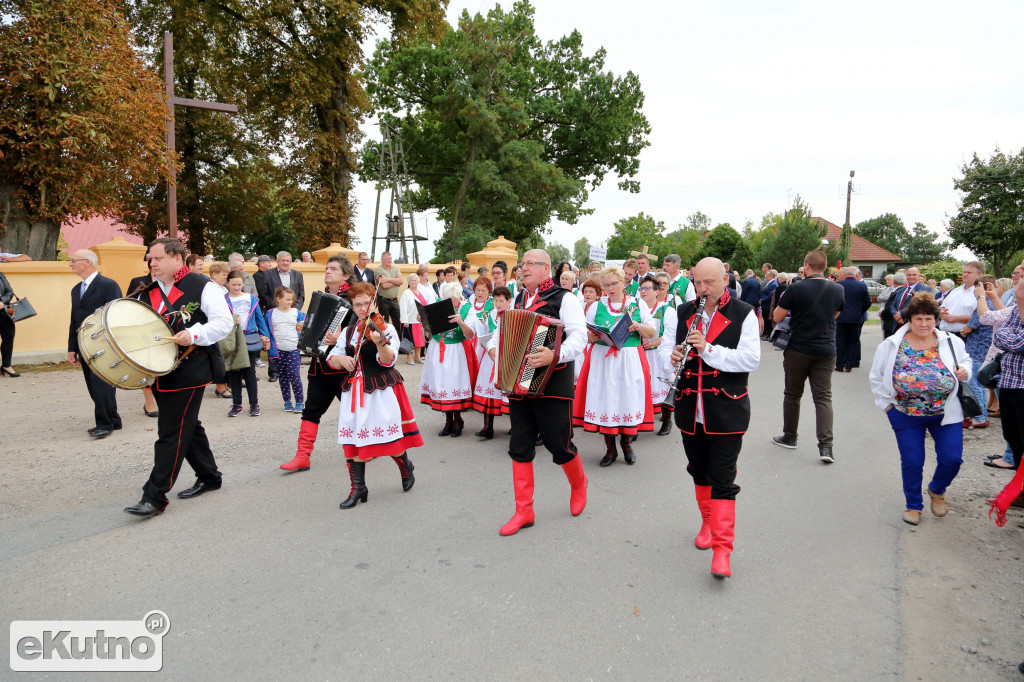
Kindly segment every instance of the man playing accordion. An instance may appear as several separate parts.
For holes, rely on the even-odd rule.
[[[533,250],[526,253],[523,260],[523,288],[516,296],[514,307],[562,321],[564,333],[558,357],[547,347],[526,356],[527,363],[534,368],[552,365],[551,374],[540,396],[510,396],[509,407],[511,426],[509,453],[512,460],[516,510],[511,520],[500,529],[500,535],[511,535],[534,524],[533,500],[535,447],[539,436],[555,462],[563,468],[571,486],[570,509],[573,516],[579,515],[585,507],[587,480],[578,452],[572,441],[571,414],[574,391],[574,361],[582,352],[587,340],[587,333],[582,308],[576,296],[554,283],[550,276],[550,256],[543,250]],[[500,336],[495,332],[488,345],[488,354],[495,360]]]
[[[671,362],[670,377],[683,359],[684,346],[689,344],[675,405],[675,423],[682,432],[683,445],[688,461],[687,471],[693,479],[703,523],[694,543],[698,549],[713,549],[712,574],[718,578],[729,577],[735,525],[735,498],[740,489],[735,483],[736,467],[743,436],[749,425],[748,373],[757,369],[760,357],[758,322],[751,306],[730,296],[727,288],[728,275],[722,262],[715,258],[704,258],[692,269],[697,299],[680,305],[675,315],[667,315],[660,353],[663,364]],[[702,317],[696,318],[697,303],[706,296]]]

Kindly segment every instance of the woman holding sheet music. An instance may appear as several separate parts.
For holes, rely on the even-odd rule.
[[[599,275],[605,295],[587,310],[588,339],[592,344],[585,358],[576,389],[573,411],[573,426],[582,426],[585,430],[603,433],[607,451],[599,466],[608,466],[618,458],[614,436],[619,436],[626,464],[634,464],[636,459],[629,440],[640,431],[653,431],[653,408],[651,396],[651,374],[641,339],[654,338],[656,330],[649,317],[643,318],[636,300],[625,294],[625,275],[621,268],[615,265],[604,268]]]
[[[509,413],[508,397],[495,386],[495,364],[488,353],[484,352],[481,359],[473,396],[473,409],[484,414],[484,428],[474,435],[491,440],[494,434],[493,422],[496,415]],[[504,286],[494,288],[492,295],[494,308],[483,321],[478,321],[477,334],[478,347],[486,349],[491,337],[497,331],[499,313],[509,308],[513,297],[510,290]],[[482,277],[476,281],[476,286],[480,286],[480,281],[487,278]]]
[[[445,426],[437,435],[459,437],[465,427],[460,412],[473,407],[473,391],[478,371],[478,363],[473,341],[475,334],[472,305],[462,305],[462,286],[457,282],[446,282],[441,287],[441,299],[450,298],[456,311],[448,320],[457,325],[448,332],[432,334],[433,341],[428,348],[421,381],[421,402],[445,414]]]
[[[675,313],[674,309],[667,301],[659,300],[662,285],[655,276],[648,274],[639,283],[638,291],[642,300],[641,312],[647,311],[650,322],[655,329],[654,337],[642,341],[652,374],[651,381],[651,396],[655,413],[661,413],[661,426],[657,435],[668,435],[671,431],[672,408],[661,404],[668,395],[670,381],[674,378],[674,374],[666,375],[663,365],[659,360],[658,352],[665,326],[665,315]]]

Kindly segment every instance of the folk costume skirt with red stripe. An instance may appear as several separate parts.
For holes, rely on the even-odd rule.
[[[497,415],[509,413],[509,401],[507,396],[499,389],[495,387],[496,371],[495,363],[491,359],[489,353],[485,352],[482,356],[474,389],[472,408],[484,414]]]
[[[410,448],[422,446],[423,441],[403,384],[375,389],[371,392],[365,392],[360,378],[355,378],[355,385],[341,395],[341,407],[339,415],[338,441],[343,447],[345,458],[366,461],[378,457],[400,455]]]
[[[456,344],[447,344],[436,340],[428,346],[421,381],[421,402],[438,411],[461,411],[473,408],[473,391],[478,373],[478,367],[473,341],[469,339]]]
[[[572,426],[582,426],[584,430],[609,435],[633,435],[640,431],[653,431],[654,412],[651,397],[651,374],[645,351],[639,346],[625,347],[617,351],[609,346],[594,344],[586,351],[577,385],[573,408]]]

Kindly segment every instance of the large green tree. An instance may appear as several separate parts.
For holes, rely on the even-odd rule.
[[[916,222],[910,233],[903,255],[906,261],[916,263],[928,263],[944,259],[948,254],[950,244],[948,240],[942,240],[923,223]]]
[[[405,44],[381,43],[367,70],[367,90],[378,113],[401,132],[410,173],[417,187],[411,199],[414,209],[436,208],[446,227],[437,250],[449,256],[461,256],[463,235],[475,225],[523,244],[531,234],[543,232],[553,217],[572,224],[589,211],[585,206],[590,191],[612,172],[623,190],[638,191],[639,152],[648,144],[649,125],[642,111],[644,98],[637,75],[630,72],[621,77],[605,69],[605,50],[586,56],[578,31],[544,44],[535,33],[533,8],[526,2],[517,2],[509,12],[495,6],[486,16],[463,13],[456,28],[449,29],[436,46],[422,39]],[[371,180],[378,153],[377,144],[369,144],[364,151],[364,177]]]
[[[294,249],[317,248],[332,240],[348,245],[354,207],[349,197],[357,156],[358,126],[369,109],[361,70],[365,62],[362,45],[379,28],[387,28],[396,45],[413,35],[439,35],[444,27],[445,0],[131,0],[133,22],[149,45],[160,45],[159,33],[174,29],[182,76],[176,75],[181,95],[189,96],[190,86],[239,104],[245,140],[256,144],[243,150],[235,148],[227,158],[219,159],[225,138],[196,136],[195,163],[200,206],[228,167],[234,180],[254,169],[266,174],[247,178],[264,180],[261,188],[249,183],[250,194],[259,189],[264,210],[250,215],[241,233],[284,220],[295,240]],[[200,214],[207,224],[230,222],[224,215],[214,219]],[[202,120],[202,112],[185,112],[181,115]],[[183,182],[188,200],[188,164]]]
[[[1016,264],[1010,259],[1024,247],[1024,152],[1006,155],[998,149],[987,161],[974,154],[971,161],[961,167],[962,176],[954,179],[954,188],[961,193],[960,205],[956,214],[950,218],[948,231],[954,246],[963,245],[993,265],[996,276],[1006,275]]]
[[[0,71],[0,251],[26,253],[34,259],[54,260],[61,223],[71,218],[113,214],[129,200],[133,183],[155,184],[167,175],[168,161],[163,136],[166,111],[158,79],[146,69],[134,49],[129,29],[114,0],[79,0],[75,2],[47,0],[0,0],[0,55],[5,56]]]
[[[589,241],[586,237],[582,237],[574,243],[573,248],[572,262],[577,267],[582,268],[586,266],[590,259],[589,256],[591,245]]]
[[[663,241],[665,226],[663,221],[658,221],[642,212],[634,216],[622,219],[615,223],[613,235],[609,239],[606,246],[607,258],[617,260],[627,259],[631,257],[631,251],[640,251],[646,245],[650,253],[658,255],[659,259],[652,263],[652,267],[657,267],[660,262],[660,258],[666,256],[666,252],[657,250]]]
[[[907,245],[910,239],[910,233],[900,218],[892,213],[887,213],[880,216],[859,222],[852,228],[855,234],[896,255],[904,258]]]
[[[823,245],[822,240],[827,236],[827,227],[813,219],[811,208],[798,195],[792,207],[784,213],[778,223],[776,232],[765,237],[759,251],[757,260],[771,263],[775,269],[781,272],[796,272],[802,264],[807,253],[813,250],[823,250],[830,266],[834,266],[838,260],[845,260],[845,253],[834,244]]]
[[[695,255],[695,259],[698,261],[706,257],[714,257],[729,263],[732,268],[741,272],[748,268],[755,268],[755,258],[741,235],[726,222],[715,227],[708,235]]]

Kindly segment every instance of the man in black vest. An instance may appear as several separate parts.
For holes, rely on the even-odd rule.
[[[122,421],[117,410],[116,389],[94,374],[86,362],[80,362],[77,332],[84,319],[109,302],[122,297],[121,289],[115,281],[99,274],[96,269],[99,257],[89,249],[73,252],[70,264],[71,270],[84,281],[74,286],[71,293],[72,300],[68,347],[68,361],[74,365],[81,364],[89,394],[94,404],[95,426],[87,431],[92,438],[103,438],[122,428]]]
[[[682,359],[683,344],[691,344],[675,409],[676,426],[681,430],[684,449],[688,460],[687,470],[693,479],[702,524],[694,542],[697,549],[713,549],[712,573],[717,579],[731,576],[730,555],[733,547],[735,520],[735,498],[740,488],[734,484],[738,456],[750,419],[750,404],[748,396],[748,374],[759,366],[760,348],[757,316],[752,306],[731,296],[727,288],[728,276],[722,262],[715,258],[704,258],[692,269],[698,299],[679,306],[676,316],[667,316],[660,353],[662,361],[670,361],[674,369]],[[707,298],[701,320],[696,320],[696,307],[702,296]]]
[[[548,347],[526,356],[530,367],[544,367],[556,363],[542,396],[532,397],[510,397],[509,404],[511,427],[509,454],[512,460],[516,510],[511,520],[500,529],[500,535],[511,535],[534,524],[535,517],[533,509],[534,476],[533,463],[538,435],[556,463],[562,467],[571,486],[570,509],[573,516],[579,515],[585,507],[587,480],[577,449],[572,442],[571,414],[574,391],[574,359],[582,353],[587,340],[585,318],[578,298],[552,281],[550,256],[543,249],[526,252],[522,265],[524,286],[516,297],[514,306],[562,321],[564,338],[557,359]],[[495,358],[499,335],[494,333],[488,347],[491,358]]]
[[[218,285],[205,277],[190,272],[184,265],[185,250],[179,239],[159,238],[150,243],[150,263],[154,282],[137,296],[152,307],[168,322],[175,334],[173,338],[179,349],[179,363],[173,371],[156,379],[153,389],[158,407],[158,439],[155,444],[154,468],[143,490],[142,500],[136,505],[124,509],[127,513],[144,517],[160,514],[168,504],[166,494],[173,487],[183,460],[187,460],[197,474],[197,481],[192,487],[178,494],[178,498],[187,499],[221,487],[221,477],[199,416],[205,386],[213,381],[212,346],[227,336],[233,328],[232,314]]]

